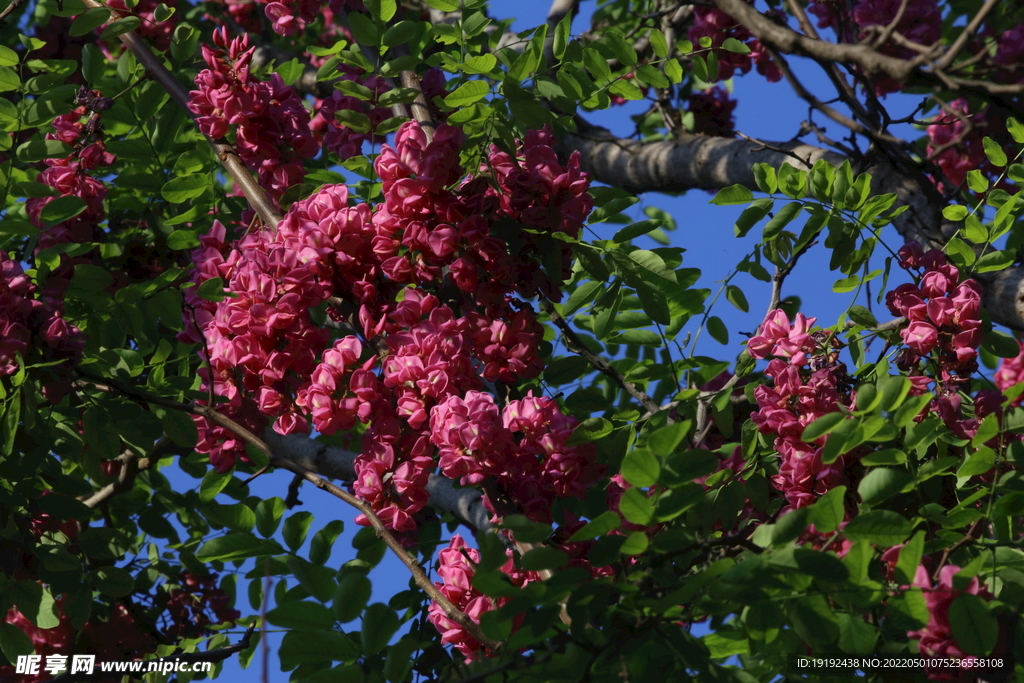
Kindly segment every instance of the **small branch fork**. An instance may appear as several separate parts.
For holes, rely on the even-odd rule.
[[[448,617],[462,627],[483,645],[493,650],[499,649],[501,644],[484,635],[478,624],[448,600],[434,584],[415,560],[405,550],[376,514],[370,505],[320,476],[292,461],[276,456],[264,441],[231,418],[208,406],[200,405],[194,402],[185,403],[157,396],[111,379],[93,377],[78,371],[99,389],[112,389],[130,398],[201,416],[230,431],[261,451],[274,467],[287,470],[354,507],[367,518],[377,534],[408,568],[418,586],[443,609]]]
[[[206,136],[208,142],[224,168],[239,187],[253,209],[267,227],[275,229],[282,217],[276,204],[257,183],[232,147],[225,143]],[[119,36],[120,41],[130,50],[152,79],[163,87],[170,96],[189,116],[194,118],[193,113],[188,109],[189,94],[177,79],[134,31],[130,31]],[[96,0],[82,0],[86,6],[92,8],[105,7]],[[112,18],[119,18],[121,14],[112,10]]]
[[[554,324],[562,331],[569,349],[586,360],[597,370],[609,377],[640,403],[651,414],[658,412],[660,408],[652,398],[634,384],[626,380],[624,376],[619,372],[604,359],[588,350],[580,338],[565,319],[556,311],[552,303],[542,298],[540,302],[540,307],[551,319]]]

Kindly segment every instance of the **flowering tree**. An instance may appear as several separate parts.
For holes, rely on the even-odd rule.
[[[995,0],[714,0],[700,4],[609,0],[580,27],[577,1],[555,0],[544,25],[515,34],[479,0],[270,1],[0,0],[0,416],[0,596],[2,680],[83,679],[60,666],[61,655],[249,663],[267,630],[285,630],[278,660],[294,681],[760,681],[868,676],[897,680],[1013,680],[1024,664],[1022,516],[1024,355],[1012,332],[1024,330],[1024,270],[1018,264],[1024,139],[1024,8]],[[714,294],[668,236],[674,218],[653,206],[639,223],[625,216],[638,193],[713,190],[715,205],[743,205],[734,232],[762,236]],[[729,79],[752,72],[807,101],[807,117],[786,144],[756,140],[735,129]],[[828,259],[838,293],[856,293],[836,322],[784,295],[788,274],[809,258]],[[313,516],[296,508],[303,481],[353,507],[355,556],[331,554],[346,518],[329,522],[304,546]],[[720,317],[723,304],[748,312],[746,293],[761,280],[772,302],[741,343]],[[369,606],[374,567],[392,551],[410,572],[409,590]],[[606,130],[587,121],[591,111],[626,105],[635,130]],[[798,670],[797,656],[888,657],[841,668]],[[799,59],[824,72],[833,91],[815,93],[801,82]],[[254,477],[279,478],[283,496],[260,500],[247,489]],[[723,359],[694,353],[702,332],[728,346]],[[917,94],[914,112],[896,120],[890,103]],[[172,469],[198,480],[192,491],[171,485]]]

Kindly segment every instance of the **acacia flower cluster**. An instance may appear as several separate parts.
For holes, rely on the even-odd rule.
[[[760,385],[754,390],[759,410],[750,415],[760,432],[776,436],[774,445],[781,458],[778,474],[772,476],[772,482],[793,508],[806,507],[832,488],[850,483],[843,470],[859,457],[854,453],[846,454],[827,464],[822,461],[822,451],[828,436],[819,438],[815,443],[803,442],[802,437],[804,428],[819,417],[836,411],[839,405],[849,407],[855,398],[845,364],[836,360],[832,350],[838,348],[839,341],[825,332],[811,333],[815,320],[798,313],[792,323],[784,311],[777,309],[771,313],[748,343],[748,352],[756,359],[772,358],[765,372],[773,381],[773,386]]]
[[[925,628],[907,633],[908,637],[918,639],[918,650],[923,654],[941,657],[957,657],[967,659],[977,653],[967,653],[957,645],[954,639],[949,614],[952,603],[960,595],[975,595],[987,601],[993,598],[992,594],[981,586],[978,576],[973,576],[961,591],[954,586],[954,577],[961,569],[958,565],[947,564],[939,569],[937,580],[934,584],[925,565],[918,566],[912,586],[922,589],[930,618]],[[938,671],[932,678],[939,680],[947,680],[951,678],[947,672]],[[968,680],[975,680],[972,675]]]
[[[953,432],[969,438],[977,428],[977,420],[1000,404],[987,392],[980,392],[976,404],[977,416],[967,421],[962,418],[960,392],[967,389],[970,378],[978,369],[977,354],[983,335],[982,324],[980,320],[981,288],[973,279],[960,280],[959,272],[939,249],[924,252],[918,243],[912,241],[899,250],[900,264],[903,268],[917,270],[921,272],[918,284],[904,284],[886,294],[886,303],[891,313],[907,317],[909,324],[899,332],[906,346],[897,359],[897,366],[910,373],[910,379],[921,391],[931,380],[921,367],[921,363],[934,363],[937,371],[937,398],[933,406]]]
[[[449,441],[433,443],[429,421],[435,407],[487,420],[494,413],[480,409],[482,380],[508,382],[536,377],[542,371],[537,351],[543,332],[530,307],[515,295],[559,297],[558,285],[542,268],[538,258],[555,256],[564,276],[568,270],[568,246],[546,234],[578,235],[592,203],[576,157],[564,168],[552,152],[550,132],[527,134],[515,159],[495,148],[480,175],[460,185],[459,130],[442,125],[429,145],[417,123],[408,123],[397,134],[394,147],[385,146],[375,165],[383,184],[384,203],[374,207],[361,203],[351,206],[344,185],[328,186],[292,206],[275,231],[251,231],[230,246],[219,222],[194,253],[196,283],[221,277],[231,295],[216,303],[185,291],[195,319],[182,338],[199,344],[210,363],[203,377],[226,402],[222,408],[256,431],[262,418],[277,418],[273,427],[283,434],[313,428],[328,434],[368,422],[353,488],[391,528],[406,532],[416,527],[413,517],[426,503],[425,485],[438,447],[444,447],[444,466],[471,478],[494,469],[485,462],[515,458],[524,476],[508,477],[508,494],[539,514],[554,496],[579,495],[588,483],[589,451],[564,443],[577,422],[561,414],[553,400],[529,396],[507,406],[501,427],[504,435],[475,466],[477,440],[452,434]],[[200,419],[200,448],[220,471],[227,471],[244,452],[242,443],[222,429]],[[312,323],[306,311],[327,302],[329,313],[356,332],[331,343],[328,332]],[[517,254],[490,233],[495,223],[525,226],[542,234],[522,233]]]
[[[250,48],[248,34],[229,40],[227,30],[223,27],[214,31],[214,42],[220,49],[202,45],[202,55],[208,67],[196,77],[196,89],[190,93],[189,109],[194,113],[201,132],[215,139],[226,136],[230,125],[235,125],[235,148],[243,162],[258,173],[260,184],[277,198],[289,187],[301,181],[304,176],[302,160],[312,158],[319,152],[319,145],[309,129],[310,116],[294,88],[284,85],[280,75],[274,73],[269,81],[260,82],[251,78],[250,65],[256,47]]]
[[[461,535],[455,534],[450,540],[448,547],[438,553],[438,573],[443,581],[434,583],[448,600],[478,624],[483,614],[503,606],[509,602],[510,598],[490,598],[471,585],[475,572],[475,566],[481,561],[478,550],[467,546]],[[490,653],[460,625],[449,618],[437,603],[431,602],[428,613],[428,619],[442,635],[441,643],[454,645],[469,662]],[[541,578],[536,572],[516,570],[512,557],[512,551],[508,550],[509,560],[499,569],[511,579],[513,585],[520,587]]]

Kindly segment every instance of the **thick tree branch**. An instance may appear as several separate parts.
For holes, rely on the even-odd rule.
[[[812,164],[822,158],[837,167],[849,157],[797,141],[765,143],[701,135],[686,135],[677,140],[646,143],[617,137],[609,131],[577,119],[578,133],[566,133],[558,141],[556,150],[564,159],[574,152],[579,152],[582,168],[595,180],[635,192],[683,192],[694,189],[716,190],[738,184],[757,190],[752,168],[755,163],[762,162],[778,168],[794,154]],[[956,227],[943,219],[941,211],[946,202],[932,185],[919,182],[884,158],[866,169],[873,177],[872,191],[877,194],[896,193],[898,204],[910,207],[893,223],[905,241],[917,241],[927,248],[941,248]],[[985,288],[983,304],[995,322],[1016,330],[1024,330],[1024,268],[1017,266],[1004,270],[974,276]]]
[[[355,460],[358,454],[354,452],[324,444],[304,435],[295,434],[283,436],[268,428],[264,438],[276,456],[293,462],[316,474],[342,481],[353,481],[355,477]],[[481,492],[473,488],[456,488],[455,482],[440,475],[431,474],[426,488],[430,496],[428,504],[440,511],[452,513],[463,524],[477,532],[489,530],[490,514],[483,505]]]

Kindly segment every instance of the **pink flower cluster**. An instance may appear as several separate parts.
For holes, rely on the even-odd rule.
[[[336,272],[346,272],[350,278],[360,276],[357,267],[346,268],[360,252],[367,253],[371,231],[370,208],[364,204],[348,207],[348,191],[344,185],[333,185],[294,205],[275,231],[249,232],[228,251],[225,227],[217,221],[192,256],[196,267],[194,279],[197,283],[220,277],[234,295],[216,303],[199,298],[192,290],[185,290],[186,301],[195,313],[195,324],[180,335],[184,341],[200,343],[214,376],[204,376],[218,395],[230,399],[225,408],[246,425],[259,431],[261,416],[277,418],[274,427],[281,433],[309,431],[302,413],[314,416],[315,426],[330,433],[345,423],[342,408],[322,405],[336,398],[348,365],[350,369],[361,352],[361,345],[353,338],[324,353],[330,337],[328,331],[313,324],[307,312],[333,295]],[[244,443],[224,429],[197,418],[201,437],[200,449],[210,454],[212,465],[227,472],[244,452]],[[353,401],[340,404],[352,407]]]
[[[822,449],[828,437],[821,437],[814,445],[801,440],[804,428],[819,417],[836,411],[839,406],[851,406],[855,398],[845,364],[834,360],[830,351],[838,347],[839,341],[823,333],[810,333],[816,319],[798,314],[792,324],[783,310],[774,310],[747,344],[752,358],[764,359],[773,356],[765,372],[774,381],[772,386],[761,385],[754,390],[759,410],[750,416],[761,433],[776,435],[774,446],[782,458],[778,474],[772,477],[773,485],[785,495],[787,502],[795,508],[805,507],[832,488],[850,483],[843,470],[858,457],[855,453],[845,454],[829,464],[822,463]]]
[[[977,350],[981,344],[983,332],[979,317],[981,301],[981,288],[974,280],[968,279],[961,282],[958,269],[947,261],[945,254],[938,250],[923,251],[918,243],[912,241],[899,250],[900,264],[904,269],[921,269],[918,284],[903,284],[887,294],[886,303],[891,313],[907,317],[910,324],[899,333],[909,350],[901,356],[900,363],[908,369],[916,365],[919,358],[931,355],[936,350],[941,383],[952,385],[954,392],[977,370]]]
[[[60,141],[72,147],[72,152],[65,158],[43,159],[46,168],[35,179],[54,188],[63,196],[75,196],[83,200],[86,206],[85,210],[73,218],[48,228],[39,216],[44,208],[57,197],[30,198],[26,203],[26,210],[34,225],[42,230],[37,248],[44,249],[58,244],[94,241],[97,235],[96,224],[105,217],[103,202],[108,192],[103,183],[89,173],[112,165],[117,157],[105,150],[100,113],[112,107],[112,100],[102,97],[99,92],[82,88],[77,97],[78,107],[66,114],[56,117],[53,121],[54,132],[46,134],[46,139]]]
[[[309,418],[317,430],[328,434],[367,422],[353,488],[393,530],[412,531],[416,526],[413,516],[427,503],[426,482],[435,465],[435,448],[442,447],[443,467],[471,479],[494,473],[513,499],[539,516],[555,496],[579,495],[591,481],[589,450],[565,445],[577,421],[562,415],[554,401],[531,396],[509,404],[498,426],[480,380],[507,382],[536,377],[542,370],[537,352],[543,333],[531,308],[513,295],[560,297],[558,285],[541,272],[541,243],[568,262],[566,245],[542,234],[521,233],[522,248],[513,256],[504,241],[491,236],[492,224],[510,220],[534,230],[578,235],[591,203],[577,156],[564,168],[553,154],[549,132],[528,134],[516,159],[495,149],[481,175],[460,187],[459,130],[442,125],[429,145],[418,124],[408,123],[397,134],[394,147],[385,146],[375,165],[383,184],[384,204],[350,206],[345,186],[329,186],[292,206],[276,231],[249,232],[229,248],[223,226],[218,223],[193,254],[196,283],[220,277],[232,295],[217,304],[185,291],[196,318],[182,338],[203,345],[212,373],[203,377],[227,403],[221,408],[257,432],[262,418],[274,416],[279,433],[307,430]],[[200,420],[200,449],[224,472],[244,453],[243,444],[220,428]],[[328,301],[328,314],[355,331],[333,343],[327,331],[313,325],[305,311]],[[428,423],[437,407],[474,423],[441,441]],[[503,434],[483,456],[472,429]],[[516,458],[521,476],[493,466]],[[449,305],[434,293],[444,291]]]
[[[197,115],[197,124],[204,134],[214,138],[222,138],[227,134],[229,125],[235,125],[235,148],[243,162],[258,173],[260,184],[277,198],[289,187],[300,182],[304,176],[302,160],[312,158],[319,152],[319,145],[309,129],[310,116],[294,88],[284,85],[279,75],[275,73],[268,82],[253,81],[248,68],[256,48],[250,48],[247,34],[229,41],[227,30],[221,27],[214,32],[214,42],[220,49],[202,46],[203,57],[208,67],[196,77],[197,90],[190,92],[189,109]]]
[[[966,657],[970,654],[963,651],[956,643],[953,637],[949,616],[950,605],[961,594],[976,595],[986,600],[990,600],[994,597],[982,587],[977,577],[972,577],[964,590],[958,590],[954,587],[953,578],[962,569],[955,565],[945,565],[939,570],[938,581],[933,585],[926,566],[922,565],[917,568],[912,586],[922,589],[929,613],[929,623],[920,630],[908,632],[909,637],[918,639],[919,651],[923,654],[944,657]]]
[[[940,114],[927,128],[928,143],[926,150],[929,157],[940,168],[948,183],[955,189],[963,185],[968,171],[985,167],[987,163],[983,145],[983,133],[986,123],[983,117],[971,114],[968,102],[963,98],[958,98],[949,104],[949,108],[954,111]],[[970,120],[972,128],[968,132],[966,121]]]
[[[747,45],[752,53],[744,55],[719,49],[715,50],[719,66],[719,80],[729,80],[737,70],[742,74],[748,73],[753,67],[770,82],[776,82],[782,79],[782,74],[778,66],[772,61],[768,52],[762,43],[732,17],[718,9],[700,6],[695,6],[694,11],[694,24],[689,30],[689,39],[698,50],[700,38],[707,37],[711,39],[713,48],[720,48],[727,38],[733,38]],[[751,4],[753,0],[745,0]]]
[[[443,581],[434,583],[450,602],[477,623],[486,612],[502,607],[509,602],[510,598],[489,598],[472,586],[472,579],[475,574],[475,565],[480,563],[480,555],[476,549],[468,547],[461,535],[455,534],[451,539],[447,548],[439,552],[439,562],[438,573]],[[460,625],[450,619],[435,601],[429,606],[428,619],[442,635],[441,643],[454,645],[469,662],[478,659],[481,654],[490,655],[488,651]],[[509,561],[499,569],[510,578],[514,586],[521,587],[541,577],[535,572],[516,570],[509,550]]]

